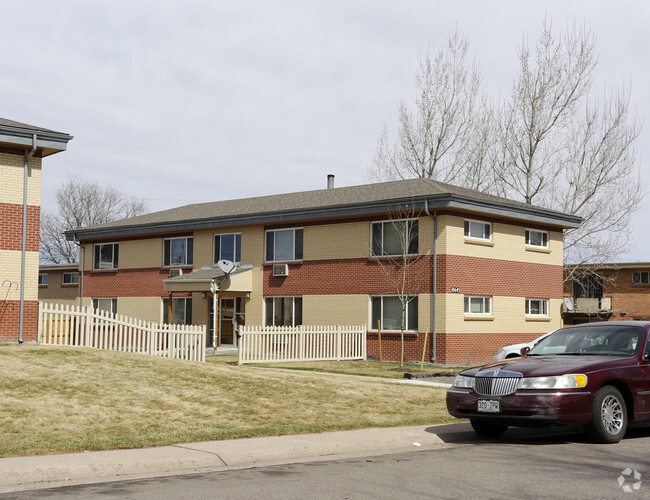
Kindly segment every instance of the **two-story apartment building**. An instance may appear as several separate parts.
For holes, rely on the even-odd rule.
[[[502,345],[534,338],[560,326],[563,278],[563,230],[580,224],[580,218],[425,179],[409,180],[191,205],[70,232],[66,236],[80,242],[85,304],[152,321],[168,321],[171,312],[172,321],[208,325],[210,346],[237,345],[237,325],[360,324],[368,326],[368,353],[378,353],[378,326],[381,331],[384,358],[399,359],[403,297],[405,306],[405,359],[420,360],[424,348],[427,359],[443,364],[469,364],[489,359]],[[220,260],[240,264],[230,274]]]
[[[73,139],[70,135],[6,119],[0,117],[0,342],[21,342],[36,341],[37,332],[38,296],[37,280],[39,265],[39,246],[42,158],[66,150],[67,142]]]
[[[38,279],[38,300],[42,302],[53,303],[61,305],[77,305],[79,300],[79,263],[73,264],[60,264],[40,265]]]

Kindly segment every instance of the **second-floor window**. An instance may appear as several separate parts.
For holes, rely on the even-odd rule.
[[[481,240],[491,241],[491,224],[484,222],[472,220],[464,220],[464,237]]]
[[[303,259],[303,228],[292,229],[272,230],[266,231],[266,245],[265,260],[269,262],[290,261]]]
[[[650,273],[648,272],[634,272],[632,275],[632,283],[635,284],[646,284],[650,283]]]
[[[79,273],[77,272],[66,272],[62,274],[62,284],[65,285],[78,285],[79,283]]]
[[[116,243],[112,243],[108,244],[94,244],[94,269],[97,270],[118,269],[118,255],[119,245]]]
[[[214,264],[221,260],[227,260],[236,263],[241,263],[241,233],[235,233],[233,234],[219,234],[214,236]]]
[[[548,232],[535,230],[525,229],[525,244],[528,246],[544,248],[548,248]]]
[[[171,238],[163,240],[163,267],[178,266],[193,266],[193,237],[182,237],[180,238]]]
[[[372,222],[372,256],[388,256],[415,255],[418,253],[419,237],[419,228],[418,219],[413,220],[403,220],[376,222]]]
[[[48,284],[48,274],[46,273],[40,273],[38,279],[38,285],[41,286],[47,286]]]

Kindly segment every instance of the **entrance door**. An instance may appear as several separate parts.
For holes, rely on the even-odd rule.
[[[237,336],[238,326],[244,324],[244,297],[231,297],[229,298],[221,298],[219,301],[219,322],[217,335],[213,336],[213,326],[214,322],[212,306],[212,301],[210,298],[209,307],[208,340],[208,347],[214,347],[212,344],[215,337],[217,346],[226,345],[238,346]]]

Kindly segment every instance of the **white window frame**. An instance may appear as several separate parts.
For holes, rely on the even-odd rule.
[[[492,233],[493,235],[492,227],[492,223],[479,220],[469,219],[464,219],[464,238],[468,239],[480,241],[492,241]],[[472,224],[481,224],[484,228],[482,232],[484,236],[480,237],[476,236],[472,236],[471,228]],[[485,227],[489,228],[489,237],[485,238]],[[466,230],[465,226],[468,225],[467,230]]]
[[[184,267],[193,266],[193,236],[184,236],[186,237],[181,237],[163,238],[163,267],[167,268],[172,267]],[[173,241],[177,240],[185,240],[185,249],[184,262],[172,262],[172,249]],[[169,241],[169,263],[165,263],[166,259],[166,242]],[[190,245],[189,240],[192,240],[192,252],[189,251]]]
[[[93,270],[114,270],[118,269],[119,263],[119,243],[115,242],[110,243],[97,243],[93,245],[93,249],[94,253],[93,258]],[[106,246],[113,246],[113,250],[111,263],[111,267],[103,267],[100,260],[98,265],[97,252],[101,251],[99,249]],[[118,257],[116,260],[116,253]]]
[[[242,235],[241,233],[221,233],[213,235],[213,264],[217,264],[222,258],[222,248],[223,250],[222,238],[225,236],[233,236],[233,254],[234,258],[232,261],[237,264],[241,263]],[[216,250],[217,246],[216,243],[218,237],[219,239],[219,255],[216,255]],[[239,248],[239,259],[237,259],[237,251]]]
[[[548,231],[539,230],[535,229],[525,229],[525,245],[529,247],[536,248],[540,248],[549,249],[549,235]],[[542,244],[538,245],[531,243],[531,239],[530,237],[531,233],[537,233],[541,235]]]
[[[292,322],[291,327],[300,326],[303,322],[304,301],[302,296],[264,296],[264,323],[266,327],[282,326],[286,325],[282,325],[268,324],[269,305],[268,302],[269,300],[272,308],[270,312],[274,324],[276,315],[275,313],[276,299],[291,300],[292,304],[291,316]],[[300,299],[300,322],[296,323],[296,299]]]
[[[525,307],[525,316],[544,317],[548,317],[549,303],[549,299],[533,298],[526,298]],[[534,302],[539,302],[541,313],[535,313],[531,312],[532,309],[531,304]]]
[[[479,316],[488,316],[492,315],[492,296],[464,295],[464,314],[468,315]],[[481,299],[483,306],[482,305],[483,312],[471,312],[472,299]]]
[[[115,315],[117,311],[117,298],[113,297],[114,298],[106,297],[102,297],[98,298],[92,298],[92,302],[93,310],[97,311],[98,310],[107,311],[111,314]],[[111,301],[109,309],[100,309],[99,304],[100,306],[100,301],[103,302],[107,301]]]
[[[304,257],[304,228],[300,227],[295,227],[291,228],[283,228],[267,230],[265,232],[265,245],[264,252],[265,262],[271,263],[272,262],[280,262],[301,261]],[[288,259],[278,259],[276,253],[276,232],[292,231],[292,258]],[[300,250],[303,255],[297,256],[297,243],[296,232],[301,230],[301,241]],[[273,247],[271,259],[269,259],[269,234],[274,233],[273,240]]]
[[[69,272],[63,272],[62,274],[61,283],[62,281],[62,286],[72,286],[79,285],[79,272],[77,271],[73,271]],[[76,281],[73,280],[69,282],[66,282],[66,276],[75,276],[76,274]]]
[[[404,218],[402,219],[392,220],[372,221],[370,229],[370,247],[372,257],[392,257],[404,255],[410,256],[419,255],[419,218]],[[384,252],[384,238],[385,230],[384,228],[386,224],[391,224],[393,225],[402,222],[406,222],[406,230],[404,236],[404,240],[402,243],[402,249],[406,249],[406,252],[402,252],[394,254],[389,254]],[[381,253],[375,253],[374,229],[376,225],[381,225],[381,240],[380,245],[381,249]],[[408,227],[414,225],[412,224],[417,223],[417,231],[412,241],[408,241],[410,236],[412,236],[411,229]],[[415,253],[410,252],[410,247],[412,242],[415,242],[417,246]]]
[[[48,273],[39,273],[38,280],[38,286],[42,286],[44,287],[48,286]]]
[[[413,332],[417,332],[419,320],[418,309],[419,299],[418,295],[409,295],[405,311],[406,326],[405,324],[405,331]],[[400,299],[398,295],[374,295],[370,297],[370,312],[371,324],[370,330],[376,330],[377,326],[374,311],[374,299],[380,299],[381,307],[379,314],[380,322],[380,327],[383,332],[385,330],[384,305],[384,299],[389,298],[394,298],[398,300]],[[409,328],[409,320],[409,311],[412,306],[416,308],[416,316],[414,328]],[[388,329],[385,331],[401,331],[401,312],[398,321],[400,326],[396,329]],[[401,307],[401,300],[400,302],[400,309]]]
[[[174,302],[183,301],[184,303],[184,315],[183,322],[178,324],[185,325],[191,325],[193,320],[192,309],[192,297],[172,297],[172,320],[173,322],[174,308]],[[169,297],[161,297],[162,304],[161,323],[165,323],[165,315],[169,313]],[[189,308],[188,305],[188,299],[189,301]]]

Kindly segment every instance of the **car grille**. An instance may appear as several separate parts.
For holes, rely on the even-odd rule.
[[[522,379],[518,377],[475,377],[475,390],[478,394],[494,396],[500,396],[510,394],[516,391],[519,381]]]

